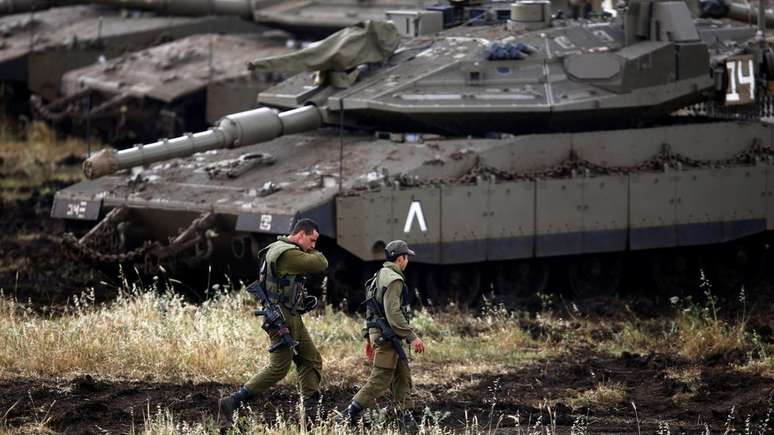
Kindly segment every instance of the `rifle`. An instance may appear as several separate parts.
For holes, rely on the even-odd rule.
[[[281,309],[269,299],[266,289],[259,280],[258,280],[247,286],[246,290],[260,301],[263,309],[254,311],[255,316],[263,316],[264,320],[262,326],[263,329],[269,333],[275,332],[281,340],[270,346],[268,352],[272,353],[284,347],[288,347],[297,355],[296,347],[300,344],[293,339]]]
[[[382,308],[374,298],[370,298],[366,300],[367,307],[371,309],[376,315],[376,319],[367,323],[367,326],[371,327],[375,327],[379,329],[381,333],[380,340],[390,343],[400,358],[408,363],[408,360],[405,352],[401,344],[401,340],[386,320],[386,316]]]

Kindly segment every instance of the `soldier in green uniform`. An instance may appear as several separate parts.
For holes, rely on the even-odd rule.
[[[314,249],[319,235],[318,225],[310,219],[300,219],[294,226],[289,236],[280,236],[260,252],[261,256],[265,255],[265,287],[271,301],[279,306],[284,316],[291,335],[298,343],[294,350],[288,347],[282,347],[271,353],[268,366],[254,376],[237,391],[219,401],[219,411],[226,424],[230,424],[234,411],[240,407],[242,403],[262,393],[281,380],[287,375],[292,361],[295,365],[307,415],[314,416],[321,399],[320,390],[322,363],[321,356],[311,339],[302,319],[301,315],[316,305],[316,298],[306,295],[303,286],[303,275],[309,273],[320,273],[327,269],[328,263],[323,254]],[[273,331],[269,336],[273,345],[281,339]]]
[[[384,340],[382,332],[374,326],[379,314],[367,305],[366,320],[367,333],[365,344],[366,355],[373,364],[372,370],[366,384],[361,388],[345,411],[344,416],[350,425],[355,425],[363,410],[374,406],[376,399],[391,389],[396,410],[405,418],[411,418],[410,413],[412,406],[410,395],[412,385],[410,369],[407,361],[401,358],[391,342]],[[416,353],[422,353],[425,349],[424,343],[409,327],[408,315],[409,296],[403,272],[408,265],[409,257],[416,255],[403,240],[393,240],[385,248],[386,261],[375,276],[374,285],[368,286],[367,299],[374,298],[390,327],[401,340],[410,344]]]

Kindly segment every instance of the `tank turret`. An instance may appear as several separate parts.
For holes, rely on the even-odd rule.
[[[452,28],[436,36],[424,36],[406,42],[399,53],[391,57],[401,40],[395,25],[370,21],[366,26],[347,28],[305,50],[247,62],[248,68],[255,72],[276,70],[307,71],[259,94],[259,103],[284,110],[310,105],[318,106],[323,122],[336,126],[342,122],[351,127],[376,131],[426,132],[457,135],[521,134],[548,131],[572,131],[640,125],[667,116],[675,110],[718,96],[715,88],[724,71],[710,64],[722,65],[721,59],[710,60],[710,53],[722,49],[729,55],[753,36],[748,32],[735,33],[739,45],[728,51],[732,39],[712,37],[713,32],[726,32],[722,27],[697,28],[684,1],[657,1],[647,8],[633,0],[621,19],[583,24],[571,22],[531,31],[525,24],[511,20],[509,26],[481,26]]]
[[[280,114],[266,107],[226,116],[213,128],[207,131],[119,151],[108,149],[101,151],[84,162],[84,172],[90,179],[110,174],[118,170],[139,165],[145,165],[172,158],[189,156],[195,153],[220,148],[231,148],[264,142],[280,136],[317,129],[322,123],[323,113],[314,105],[306,105]],[[344,29],[312,46],[297,53],[267,59],[261,62],[248,63],[251,69],[267,68],[276,69],[276,62],[285,63],[288,70],[304,69],[308,67],[325,68],[330,76],[335,73],[350,77],[343,71],[367,62],[380,62],[392,55],[400,41],[400,36],[392,23],[368,21],[361,26]]]

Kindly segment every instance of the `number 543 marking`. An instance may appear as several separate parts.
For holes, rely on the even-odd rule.
[[[745,55],[729,58],[726,62],[726,66],[728,81],[726,96],[726,104],[731,105],[748,104],[754,101],[755,97],[755,79],[753,59],[752,55]]]

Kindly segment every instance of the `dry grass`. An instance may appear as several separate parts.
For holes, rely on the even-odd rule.
[[[55,132],[42,122],[32,122],[20,131],[16,131],[4,123],[0,123],[0,191],[5,199],[24,197],[30,188],[38,188],[54,181],[64,181],[71,182],[83,179],[79,165],[59,165],[60,160],[73,155],[83,157],[87,154],[88,145],[84,141],[76,139],[58,140]],[[92,145],[92,152],[98,148]]]
[[[85,373],[104,377],[148,378],[164,381],[188,380],[239,383],[267,363],[267,339],[258,319],[250,315],[255,303],[243,292],[224,293],[198,306],[186,303],[177,296],[126,286],[117,300],[106,305],[94,306],[89,292],[74,300],[72,313],[55,317],[39,316],[6,299],[0,299],[0,375],[69,376]],[[745,333],[745,323],[730,324],[694,311],[681,311],[673,321],[628,321],[613,326],[600,322],[577,320],[570,323],[550,313],[541,313],[531,324],[539,324],[539,333],[525,331],[522,325],[531,320],[495,307],[487,307],[482,314],[474,315],[454,310],[440,313],[418,312],[411,323],[424,337],[429,349],[424,355],[414,357],[417,383],[431,382],[437,376],[456,378],[465,373],[490,373],[540,360],[551,360],[575,348],[593,345],[597,351],[616,354],[624,350],[645,354],[652,352],[678,354],[690,361],[699,361],[711,355],[738,350],[748,351],[750,363],[742,369],[772,374],[772,358],[767,345]],[[325,374],[333,385],[349,385],[367,376],[368,366],[362,355],[360,332],[362,319],[327,309],[306,315],[305,322],[326,363]]]
[[[622,383],[612,382],[604,382],[597,384],[594,388],[578,393],[569,399],[568,403],[573,409],[586,408],[610,408],[625,401],[627,396],[625,388]]]
[[[240,383],[268,362],[268,354],[262,350],[269,346],[266,334],[261,330],[259,320],[251,315],[254,304],[244,292],[220,295],[198,306],[187,304],[175,295],[134,290],[122,291],[120,297],[109,305],[93,306],[88,292],[75,300],[73,313],[55,317],[40,317],[7,300],[0,299],[0,375],[69,376],[84,373],[106,377],[150,378],[162,381],[215,381],[229,383]],[[540,357],[540,344],[526,337],[514,319],[494,320],[485,316],[472,320],[481,331],[480,335],[472,337],[458,333],[454,315],[434,317],[424,312],[419,314],[416,328],[425,335],[428,348],[426,354],[415,358],[418,364],[430,365],[448,373],[477,367],[477,371],[503,367]],[[326,363],[325,372],[331,383],[347,385],[366,378],[368,366],[360,352],[362,319],[329,310],[322,313],[306,315],[305,322]],[[292,375],[286,382],[294,382]]]
[[[752,349],[748,354],[748,359],[747,364],[739,367],[740,371],[768,378],[774,379],[774,343],[767,342],[761,338],[757,332],[754,331],[748,335],[751,342]]]
[[[774,356],[767,356],[760,359],[755,359],[751,360],[745,365],[739,368],[740,370],[747,373],[756,374],[763,377],[774,379]],[[774,346],[770,346],[773,350]]]
[[[703,297],[695,299],[689,298],[682,300],[676,297],[671,299],[676,312],[672,319],[658,319],[643,321],[635,319],[623,323],[606,347],[610,352],[620,352],[625,351],[643,354],[654,352],[677,355],[688,361],[697,362],[720,356],[749,354],[751,360],[766,360],[766,346],[761,344],[754,332],[748,330],[746,314],[744,308],[738,320],[723,319],[719,316],[720,306],[711,291],[711,285],[705,278],[704,283],[705,289]]]
[[[675,381],[680,387],[680,390],[671,397],[674,402],[682,402],[690,400],[696,396],[703,385],[702,378],[702,369],[699,365],[679,368],[675,367],[666,368],[665,373],[665,378]]]
[[[677,322],[677,342],[680,346],[679,351],[680,355],[692,361],[702,360],[710,356],[727,354],[733,351],[748,351],[749,345],[745,330],[746,326],[744,323],[730,324],[722,320],[705,318],[688,313],[681,316]]]
[[[224,432],[231,434],[241,434],[248,433],[253,434],[292,435],[303,433],[314,435],[334,434],[339,435],[350,435],[354,433],[363,433],[393,435],[404,434],[397,426],[394,420],[383,414],[373,413],[368,416],[371,425],[366,429],[362,425],[354,430],[345,425],[335,421],[335,417],[331,417],[309,428],[299,425],[298,421],[303,421],[303,409],[298,409],[296,415],[277,415],[274,422],[268,425],[259,413],[254,413],[248,408],[243,416],[238,415],[233,426]],[[210,434],[219,432],[217,425],[212,418],[206,417],[199,422],[193,423],[181,421],[168,409],[158,408],[154,410],[147,409],[142,426],[137,428],[133,433],[149,434]],[[423,435],[439,435],[450,432],[443,429],[433,418],[429,413],[419,418],[418,422],[421,426]],[[482,433],[477,431],[468,433]]]
[[[267,337],[251,313],[254,303],[245,292],[225,292],[200,305],[191,305],[176,296],[153,289],[149,291],[126,284],[116,301],[97,306],[88,292],[73,300],[71,312],[54,316],[41,316],[23,305],[0,296],[0,377],[35,376],[71,377],[85,373],[108,379],[113,377],[175,382],[179,381],[241,383],[267,363]],[[746,322],[722,322],[706,304],[679,307],[674,318],[650,321],[628,320],[615,323],[586,320],[580,312],[571,322],[549,311],[534,317],[489,306],[476,315],[455,309],[436,313],[420,311],[411,323],[424,336],[428,353],[413,358],[414,378],[421,396],[422,385],[435,384],[439,377],[452,380],[450,390],[469,388],[478,374],[492,374],[538,362],[542,365],[582,349],[616,354],[624,350],[646,354],[650,351],[678,355],[697,364],[665,370],[665,376],[684,387],[671,399],[677,402],[690,399],[702,386],[700,361],[708,356],[736,350],[748,351],[748,362],[737,369],[772,376],[771,344],[745,331]],[[346,388],[365,379],[369,368],[362,355],[360,332],[363,319],[327,309],[304,317],[308,328],[325,361],[325,383]],[[196,423],[182,421],[166,409],[155,409],[140,415],[134,433],[215,433],[213,422],[207,417]],[[560,400],[574,408],[611,408],[627,402],[626,385],[608,380],[585,391],[570,391]],[[298,433],[297,418],[266,425],[257,415],[249,414],[239,422],[241,431],[251,433]],[[46,433],[45,416],[41,416],[40,423],[19,430],[5,426],[0,417],[0,433]],[[487,422],[470,421],[465,433],[489,433],[500,423],[495,416]],[[331,420],[313,433],[344,433]],[[433,422],[424,433],[442,433],[439,423]],[[383,426],[378,433],[394,433],[395,427]],[[293,371],[284,383],[295,383]],[[551,426],[547,419],[541,429]]]
[[[732,323],[720,319],[708,318],[694,312],[679,312],[673,321],[656,320],[644,322],[635,321],[622,324],[620,330],[608,344],[608,350],[615,352],[625,351],[642,354],[653,352],[665,353],[677,355],[689,361],[701,361],[716,355],[724,355],[736,351],[744,353],[750,350],[751,342],[744,322]]]

